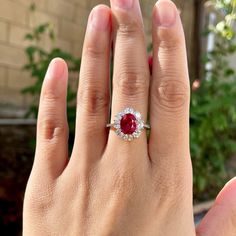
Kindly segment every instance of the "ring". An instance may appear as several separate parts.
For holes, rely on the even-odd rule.
[[[115,116],[114,123],[108,124],[105,126],[108,128],[114,128],[117,135],[121,138],[126,141],[131,141],[135,139],[139,138],[143,129],[150,129],[150,125],[146,124],[145,123],[142,119],[141,113],[136,111],[132,108],[127,108],[120,112]]]

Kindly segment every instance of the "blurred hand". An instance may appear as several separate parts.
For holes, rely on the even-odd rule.
[[[232,180],[222,191],[218,197],[215,204],[196,231],[194,225],[192,203],[192,170],[189,149],[189,113],[190,91],[184,35],[180,18],[177,8],[170,0],[159,0],[153,9],[153,41],[154,49],[152,79],[149,71],[142,17],[138,0],[111,0],[111,8],[101,5],[94,8],[90,15],[84,44],[78,94],[75,144],[71,157],[68,162],[68,129],[66,111],[66,103],[68,72],[66,63],[61,59],[54,59],[49,66],[42,88],[37,129],[37,144],[34,164],[28,183],[25,195],[23,218],[23,236],[72,235],[124,235],[187,236],[236,236],[236,180]],[[114,131],[105,128],[109,117],[110,101],[109,68],[112,39],[114,43],[114,61],[113,90],[111,107],[112,121],[118,112],[129,106],[141,112],[146,122],[148,109],[150,113],[151,132],[148,144],[145,130],[140,137],[131,142],[126,142],[116,135]]]

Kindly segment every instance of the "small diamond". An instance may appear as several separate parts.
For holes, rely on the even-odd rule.
[[[117,135],[120,135],[121,131],[118,129],[115,131]]]
[[[115,115],[115,121],[116,121],[120,120],[121,116],[117,115],[116,117]]]
[[[128,141],[132,141],[133,140],[133,136],[131,135],[128,136]]]
[[[144,123],[141,121],[138,125],[138,129],[143,129],[144,127]]]
[[[120,126],[120,119],[119,121],[117,120],[114,121],[114,126],[115,128],[119,128]]]
[[[139,112],[135,112],[135,115],[137,119],[141,119],[141,114]]]
[[[129,112],[132,114],[136,113],[135,112],[132,108],[129,108]]]

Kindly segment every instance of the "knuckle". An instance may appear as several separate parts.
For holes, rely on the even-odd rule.
[[[61,120],[57,119],[56,120],[54,116],[52,117],[49,116],[49,117],[41,119],[38,124],[39,129],[42,133],[42,137],[46,140],[52,140],[56,138],[61,137],[65,135],[68,135],[68,125],[67,125]]]
[[[145,97],[149,88],[149,84],[148,75],[140,71],[141,72],[124,72],[119,74],[116,79],[115,78],[116,83],[114,87],[117,87],[120,93],[125,96],[136,99],[136,98]]]
[[[104,47],[97,46],[95,42],[93,44],[89,44],[85,46],[85,54],[90,58],[100,58],[104,55],[105,49],[104,51]]]
[[[185,47],[184,39],[182,35],[182,33],[176,34],[174,34],[168,30],[164,29],[162,30],[160,30],[157,39],[158,37],[158,44],[159,48],[163,49],[174,50],[179,50],[179,48],[181,48]]]
[[[130,38],[138,36],[143,35],[143,27],[141,23],[140,23],[136,20],[130,20],[129,22],[123,23],[118,24],[117,32],[118,36],[123,37]]]
[[[88,114],[88,115],[92,115],[103,114],[106,109],[108,108],[109,102],[109,93],[98,88],[98,86],[85,86],[85,88],[81,89],[81,90],[78,97],[77,98],[77,102],[78,106],[83,108]]]
[[[178,51],[184,47],[183,41],[178,38],[174,38],[170,37],[168,40],[164,40],[160,41],[159,45],[158,45],[161,50],[167,50],[173,52]]]
[[[50,105],[52,103],[54,104],[56,101],[61,100],[62,96],[56,92],[54,92],[56,91],[51,89],[47,89],[43,92],[42,97],[43,104],[44,102],[46,105]]]
[[[42,105],[44,114],[40,116],[40,118],[38,121],[38,129],[39,129],[41,134],[42,134],[43,139],[48,140],[52,140],[52,139],[66,135],[68,135],[68,126],[65,120],[63,116],[62,118],[58,110],[58,104],[61,104],[62,100],[62,96],[50,90],[48,90],[43,93],[42,98]]]
[[[159,84],[154,84],[154,91],[153,95],[156,96],[156,100],[158,101],[158,105],[162,107],[164,109],[168,111],[169,110],[177,109],[182,109],[186,103],[188,103],[190,99],[190,89],[187,83],[176,80],[166,79],[165,80]]]

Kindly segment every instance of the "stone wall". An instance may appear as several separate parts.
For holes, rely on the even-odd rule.
[[[32,13],[28,10],[33,0],[0,0],[1,7],[0,8],[0,106],[2,111],[4,107],[14,107],[13,111],[19,108],[26,108],[30,102],[31,98],[20,93],[21,89],[28,85],[33,81],[27,73],[22,71],[22,66],[26,63],[26,58],[24,53],[24,49],[27,45],[24,39],[24,35],[37,25],[41,23],[50,22],[54,24],[57,39],[55,44],[68,52],[71,52],[79,56],[81,55],[82,46],[87,19],[89,13],[93,6],[100,3],[109,4],[109,0],[34,0],[36,5],[36,11]],[[193,10],[192,0],[186,1],[180,0],[176,0],[177,5],[181,10],[185,28],[187,33],[188,51],[191,52],[192,45],[189,43],[192,42]],[[155,2],[154,0],[141,0],[142,9],[143,13],[147,36],[147,41],[151,42],[151,21],[150,21],[152,9]],[[53,46],[47,39],[43,44],[48,49]]]

